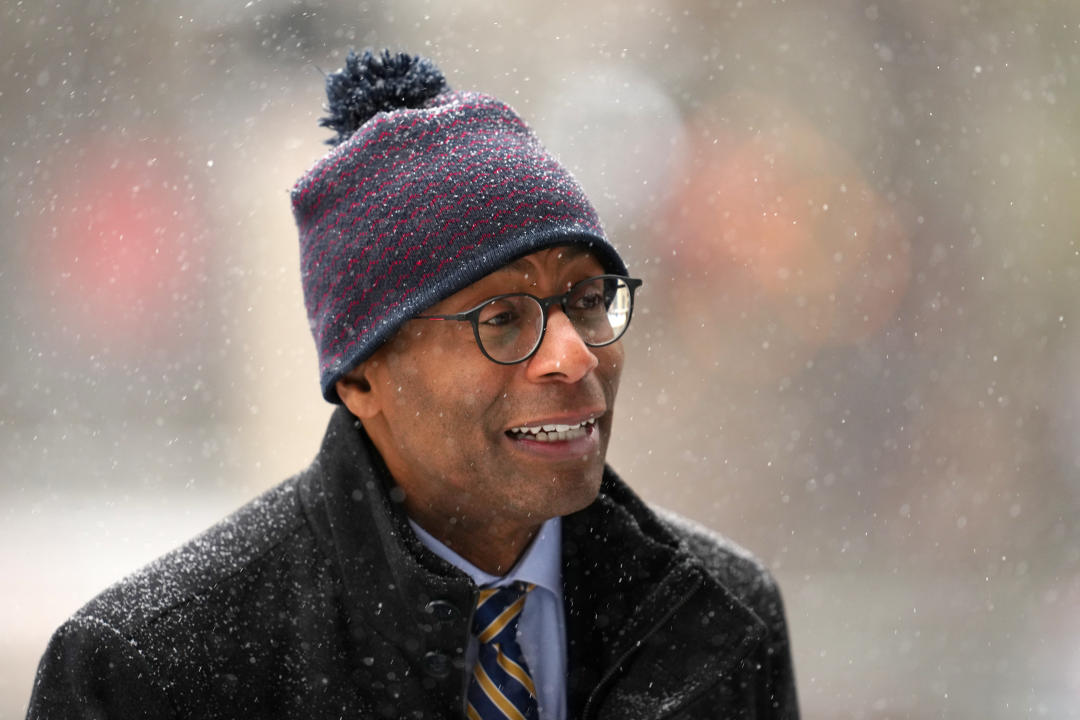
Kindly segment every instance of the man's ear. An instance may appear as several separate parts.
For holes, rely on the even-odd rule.
[[[358,419],[365,420],[373,417],[381,411],[376,394],[372,390],[372,383],[368,377],[371,366],[370,359],[356,366],[334,384],[339,397],[343,403]]]

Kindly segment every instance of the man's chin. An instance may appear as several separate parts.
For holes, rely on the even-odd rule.
[[[550,514],[562,516],[569,515],[584,509],[593,503],[598,496],[602,479],[603,465],[589,467],[586,471],[575,473],[571,476],[558,478],[555,483],[561,490],[553,501],[556,511]]]

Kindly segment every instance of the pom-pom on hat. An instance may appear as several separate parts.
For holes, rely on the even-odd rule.
[[[349,53],[344,68],[325,79],[330,113],[319,122],[338,134],[327,142],[333,146],[292,188],[292,205],[300,236],[302,282],[309,321],[318,352],[323,397],[340,404],[334,383],[383,344],[411,317],[519,257],[551,246],[576,245],[590,249],[608,273],[627,274],[624,263],[606,238],[595,211],[577,181],[542,146],[532,131],[510,107],[486,94],[451,91],[439,69],[429,60],[401,53]]]

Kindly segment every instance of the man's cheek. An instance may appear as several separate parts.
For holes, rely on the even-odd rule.
[[[624,352],[621,341],[604,349],[608,351],[600,360],[602,364],[604,381],[608,388],[611,400],[614,400],[616,394],[619,387],[622,372],[624,365]]]

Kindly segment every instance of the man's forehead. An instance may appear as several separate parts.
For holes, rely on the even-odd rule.
[[[439,311],[458,312],[488,296],[510,292],[525,291],[541,282],[547,273],[553,273],[548,280],[556,280],[564,271],[568,272],[576,268],[586,267],[587,274],[598,274],[603,272],[602,264],[588,247],[577,245],[560,245],[539,250],[520,257],[496,269],[431,306],[426,312]],[[584,279],[584,277],[567,278],[568,282]],[[596,270],[587,265],[590,261],[596,264]]]
[[[491,274],[511,272],[527,274],[535,261],[545,259],[544,256],[553,257],[561,262],[570,262],[582,258],[590,258],[595,257],[587,248],[575,245],[568,245],[540,250],[521,257],[496,270]]]

